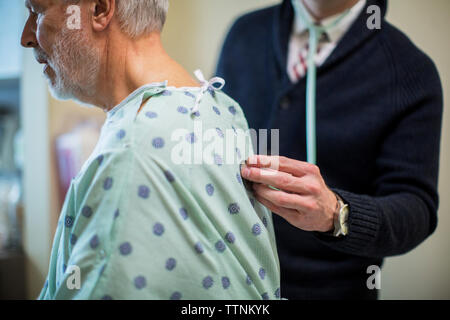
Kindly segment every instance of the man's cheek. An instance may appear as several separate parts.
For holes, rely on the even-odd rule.
[[[55,39],[58,33],[61,32],[61,28],[59,27],[60,21],[53,19],[49,17],[45,17],[38,22],[36,36],[39,46],[49,55],[54,44]]]
[[[51,47],[50,42],[48,31],[44,29],[46,28],[43,26],[38,26],[36,34],[36,38],[39,46],[48,56],[50,54],[49,50]]]

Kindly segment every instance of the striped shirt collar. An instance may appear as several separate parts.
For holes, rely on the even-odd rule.
[[[349,14],[345,17],[335,26],[329,29],[326,33],[328,38],[330,42],[335,43],[339,42],[339,41],[350,28],[353,23],[358,17],[365,7],[367,0],[359,0],[350,10]],[[306,24],[302,23],[296,23],[294,18],[293,29],[293,33],[296,35],[302,35],[306,33],[307,29]],[[326,26],[334,21],[338,18],[341,13],[328,17],[320,21],[320,24]],[[314,19],[308,14],[310,13],[306,11],[310,19],[314,21]]]

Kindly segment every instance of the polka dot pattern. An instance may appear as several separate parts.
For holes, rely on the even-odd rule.
[[[165,267],[167,270],[172,271],[176,266],[176,260],[173,258],[168,258],[166,262]]]
[[[230,280],[229,278],[225,276],[226,277],[222,277],[222,285],[224,289],[228,289],[230,286]]]
[[[220,240],[216,242],[215,247],[217,251],[221,253],[225,251],[226,247],[225,243],[222,241]]]
[[[211,276],[208,276],[203,279],[202,284],[205,289],[208,289],[212,287],[214,281],[213,280]]]
[[[179,212],[181,216],[184,220],[188,219],[188,213],[186,209],[185,208],[181,208],[180,207]]]
[[[75,245],[77,241],[77,236],[75,234],[71,234],[70,239],[70,243],[71,245]]]
[[[197,243],[196,243],[194,247],[196,252],[200,254],[202,254],[204,251],[203,245],[199,242]]]
[[[70,216],[66,216],[65,219],[65,226],[68,228],[72,228],[74,222],[74,218]]]
[[[165,231],[164,226],[160,223],[156,223],[153,227],[153,233],[158,236],[161,236],[164,232]]]
[[[119,251],[121,255],[125,256],[129,255],[132,251],[132,247],[130,243],[128,242],[123,242],[119,247]]]
[[[159,137],[152,139],[152,144],[154,148],[158,149],[162,149],[164,147],[165,143],[163,138]]]
[[[182,114],[186,114],[188,113],[188,109],[187,108],[183,106],[179,106],[177,109],[177,113],[178,112]]]
[[[281,294],[280,296],[280,288],[277,288],[275,292],[274,291],[274,295],[276,298],[280,298]]]
[[[154,119],[158,117],[158,114],[154,112],[148,111],[150,112],[146,112],[146,114],[145,114],[147,118],[152,119]]]
[[[87,206],[83,207],[82,211],[82,215],[87,218],[90,218],[92,216],[93,212],[91,207]]]
[[[99,245],[99,239],[97,235],[95,235],[91,238],[90,242],[90,246],[92,249],[96,249]]]
[[[185,95],[194,99],[196,98],[191,92],[185,91],[185,93],[184,91]]]
[[[238,204],[236,203],[231,203],[228,208],[229,213],[232,214],[238,214],[240,210],[240,208]]]
[[[136,288],[140,290],[141,289],[145,288],[147,284],[146,278],[143,276],[139,276],[134,279],[134,284]]]
[[[264,268],[260,268],[258,273],[261,279],[264,280],[266,275],[266,272]]]
[[[260,235],[261,233],[261,228],[259,224],[254,224],[252,228],[252,233],[256,236]]]
[[[105,179],[104,184],[103,186],[104,190],[110,190],[112,188],[113,182],[113,178],[109,177]]]
[[[211,184],[207,184],[205,188],[206,188],[206,191],[209,196],[212,196],[214,192],[214,186]]]
[[[218,115],[220,116],[221,114],[220,110],[215,106],[212,107],[214,112]]]
[[[232,232],[228,232],[225,236],[225,239],[230,243],[234,243],[236,239],[235,236]]]
[[[122,129],[117,132],[117,137],[119,140],[123,139],[126,135],[126,134],[125,130]]]
[[[174,292],[170,297],[170,300],[181,300],[182,296],[183,295],[179,292],[178,291]]]
[[[150,192],[149,187],[141,185],[143,186],[139,186],[138,191],[138,195],[140,198],[147,199],[149,196]]]
[[[116,157],[115,151],[124,149],[125,145],[132,147],[136,132],[123,125],[134,117],[125,110],[123,121],[118,118],[120,111],[111,120],[114,124],[105,127],[107,140],[99,145],[98,154],[74,182],[77,184],[93,181],[97,188],[93,197],[83,195],[84,186],[74,190],[76,212],[63,212],[59,228],[73,228],[63,230],[63,240],[68,246],[69,256],[73,250],[86,250],[86,254],[96,258],[97,267],[93,271],[96,278],[106,273],[113,280],[121,278],[110,287],[114,288],[120,284],[120,296],[124,297],[127,295],[145,299],[160,286],[164,289],[157,293],[159,299],[183,300],[195,298],[193,287],[204,296],[222,298],[235,295],[237,292],[254,292],[256,289],[260,298],[280,298],[280,289],[273,285],[272,275],[273,265],[268,261],[266,253],[257,250],[268,250],[270,229],[266,230],[269,211],[261,213],[263,206],[257,206],[257,216],[252,209],[256,201],[247,196],[243,186],[245,182],[237,167],[225,165],[230,152],[235,161],[245,153],[234,146],[229,150],[208,149],[212,151],[204,155],[213,159],[213,166],[208,166],[207,174],[199,174],[194,167],[192,171],[192,181],[184,181],[184,176],[164,157],[171,152],[172,142],[170,132],[162,130],[176,123],[176,128],[187,129],[181,136],[182,143],[193,149],[204,142],[191,125],[183,127],[182,121],[192,124],[193,119],[190,115],[194,102],[184,96],[196,97],[197,91],[155,89],[157,96],[148,104],[135,126],[147,126],[145,133],[136,139],[145,142],[141,160],[145,162],[147,154],[160,160],[160,166],[169,165],[155,172],[153,176],[134,170],[121,170],[120,164],[133,163],[131,157]],[[199,112],[193,114],[198,117],[202,114],[215,141],[221,141],[228,135],[231,126],[236,134],[236,128],[241,128],[243,112],[229,100],[225,106],[216,91],[208,90],[212,96],[217,95],[221,100],[212,101],[209,94],[203,98]],[[208,222],[186,198],[175,198],[181,188],[187,186],[186,191],[194,193],[203,209],[209,207],[217,219],[208,231]],[[65,249],[60,250],[56,269],[58,279],[62,279],[61,272],[67,272],[67,267],[77,262],[68,259]],[[244,260],[247,266],[255,266],[255,270],[247,270],[255,281],[242,268],[225,267],[226,264],[242,263]],[[120,298],[106,289],[93,296],[105,300]],[[130,181],[131,187],[124,192],[120,191],[119,181]],[[170,108],[165,105],[170,99],[163,96],[181,95]],[[126,267],[126,276],[119,277],[113,273]],[[153,130],[161,119],[163,126],[160,130]],[[120,146],[122,149],[104,148],[106,146]],[[95,173],[89,180],[82,175]],[[136,215],[137,209],[150,210]],[[107,196],[112,200],[108,202],[102,199]],[[154,166],[147,167],[151,171],[158,168]],[[124,199],[117,198],[125,192]],[[166,194],[174,197],[165,199]],[[169,250],[176,245],[176,250]]]

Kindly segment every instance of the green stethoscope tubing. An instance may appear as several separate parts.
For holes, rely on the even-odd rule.
[[[309,31],[309,52],[307,62],[307,76],[306,109],[306,135],[307,163],[316,164],[317,158],[316,129],[316,81],[317,77],[315,59],[319,39],[321,35],[341,22],[344,17],[350,12],[350,9],[347,10],[328,25],[324,26],[317,26],[310,18],[306,11],[306,9],[302,2],[304,0],[292,0],[292,4],[296,15],[296,24],[304,23]]]

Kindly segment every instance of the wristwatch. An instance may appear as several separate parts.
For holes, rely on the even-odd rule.
[[[338,203],[337,208],[334,214],[334,230],[333,234],[335,237],[346,236],[348,233],[348,227],[347,223],[349,212],[349,208],[348,204],[345,204],[343,200],[340,196],[336,194],[336,196]]]

